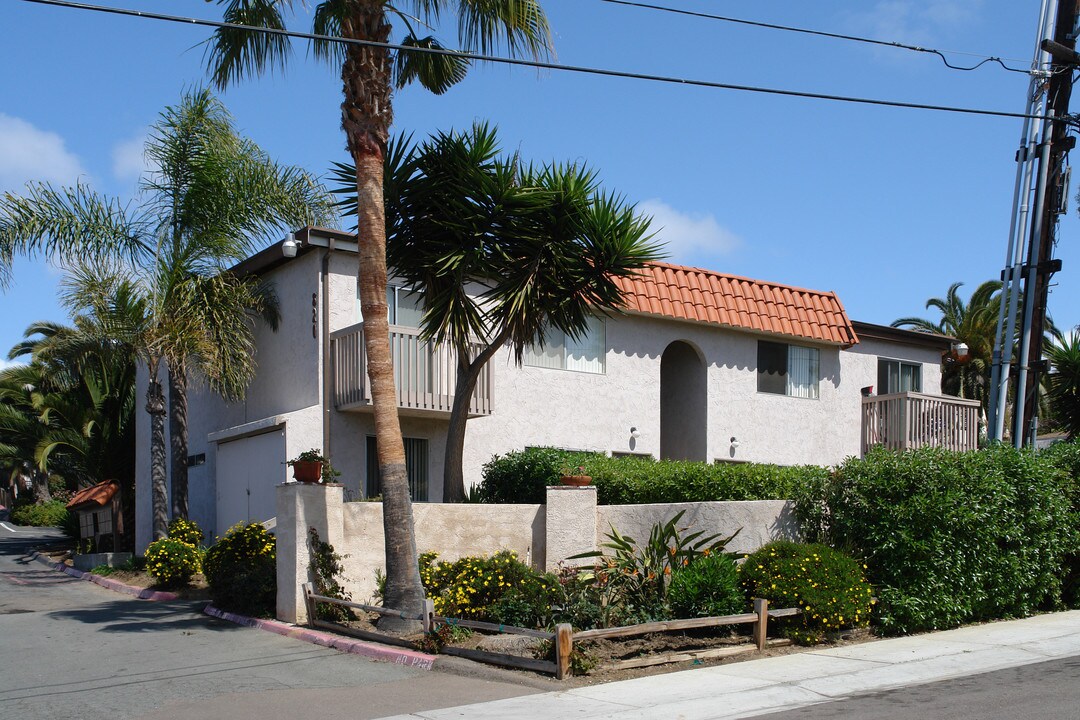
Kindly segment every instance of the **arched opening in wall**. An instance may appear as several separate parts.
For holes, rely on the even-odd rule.
[[[707,376],[705,363],[699,352],[687,342],[675,341],[668,345],[661,357],[660,382],[660,459],[671,459],[701,461],[707,460]]]

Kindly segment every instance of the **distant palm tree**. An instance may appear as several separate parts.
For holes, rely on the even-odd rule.
[[[393,52],[387,47],[324,41],[313,42],[313,54],[340,69],[343,85],[342,126],[355,170],[358,200],[359,287],[368,375],[371,385],[383,501],[387,583],[385,595],[387,606],[419,612],[423,595],[418,568],[403,443],[398,418],[390,349],[386,299],[385,214],[383,192],[383,167],[393,116],[392,91],[415,81],[439,95],[464,78],[469,61],[459,56],[434,55],[422,52]],[[503,43],[510,53],[544,57],[550,52],[551,42],[546,16],[537,0],[410,0],[395,4],[385,0],[325,0],[314,7],[314,34],[383,44],[391,41],[392,19],[399,20],[407,30],[399,44],[420,49],[441,49],[440,43],[432,35],[421,37],[416,30],[437,23],[444,12],[456,11],[461,48],[486,54]],[[285,64],[291,48],[287,37],[237,28],[219,28],[209,46],[208,63],[215,83],[221,88],[250,74]],[[282,9],[291,7],[292,0],[222,0],[226,22],[279,30],[285,27]],[[380,619],[380,627],[402,630],[417,625],[389,615]]]
[[[958,293],[963,284],[958,282],[951,285],[945,298],[930,298],[925,305],[927,309],[937,309],[942,315],[937,321],[915,317],[900,318],[892,323],[893,327],[906,328],[922,332],[941,334],[954,337],[968,346],[967,358],[945,356],[942,371],[942,392],[960,397],[979,400],[986,409],[987,393],[999,308],[1000,281],[991,280],[981,284],[966,303]]]
[[[79,187],[57,191],[48,185],[30,185],[27,197],[0,196],[0,249],[32,253],[42,246],[57,251],[78,249],[93,237],[94,262],[78,263],[68,257],[73,277],[67,290],[69,307],[109,318],[146,364],[150,375],[146,409],[151,417],[151,468],[154,538],[165,536],[168,518],[164,432],[165,401],[158,373],[163,363],[169,370],[172,461],[173,515],[187,517],[187,387],[189,371],[195,370],[227,397],[240,397],[254,372],[252,312],[276,323],[276,300],[268,286],[224,272],[228,266],[248,256],[258,240],[284,228],[330,222],[335,214],[323,186],[301,168],[276,164],[254,143],[239,136],[225,107],[208,90],[194,90],[163,111],[146,144],[145,154],[153,169],[140,183],[141,202],[133,209]],[[104,249],[112,237],[119,248],[136,251],[108,254]],[[125,298],[126,314],[111,315],[119,296]]]

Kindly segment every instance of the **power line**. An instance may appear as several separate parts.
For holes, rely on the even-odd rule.
[[[937,55],[948,69],[964,71],[971,71],[991,62],[995,62],[1007,71],[1024,74],[1030,74],[1030,70],[1006,66],[1003,58],[959,51],[940,50],[891,41],[886,41],[863,37],[749,20],[651,4],[629,0],[599,0],[612,4],[671,13],[750,26],[791,32],[889,47]],[[949,62],[945,54],[965,55],[983,59],[973,66],[967,67],[955,65]]]
[[[249,31],[292,38],[333,42],[348,45],[462,58],[468,60],[603,76],[726,90],[877,106],[924,110],[981,116],[1054,120],[1043,116],[1012,112],[817,93],[639,73],[581,66],[565,65],[549,62],[476,54],[449,49],[420,47],[366,40],[345,38],[172,15],[74,2],[67,0],[21,0],[22,2],[207,27]]]

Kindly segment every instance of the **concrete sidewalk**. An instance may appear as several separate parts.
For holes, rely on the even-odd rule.
[[[870,693],[1080,655],[1080,611],[1071,611],[934,633],[684,671],[607,684],[406,715],[394,716],[393,720],[466,718],[502,720],[524,718],[531,720],[581,718],[600,720],[636,720],[646,718],[675,718],[695,720],[748,717]]]

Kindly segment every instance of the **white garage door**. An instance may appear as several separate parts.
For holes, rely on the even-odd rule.
[[[276,516],[276,494],[275,487],[286,480],[284,428],[277,428],[269,432],[218,444],[216,464],[217,510],[217,535],[223,535],[228,528],[239,522],[264,521]]]

